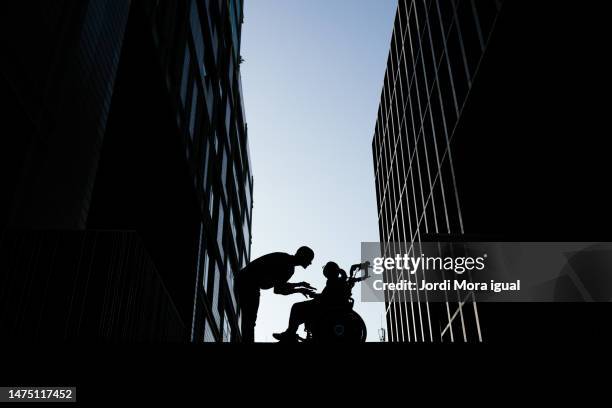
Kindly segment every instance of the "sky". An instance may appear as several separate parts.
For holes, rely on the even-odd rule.
[[[251,260],[271,252],[294,253],[299,246],[307,245],[315,251],[314,263],[307,269],[297,267],[292,282],[307,281],[321,291],[326,283],[321,268],[329,261],[335,261],[348,272],[350,265],[360,262],[360,243],[379,241],[372,155],[372,141],[397,4],[397,0],[246,0],[241,53],[244,59],[241,69],[250,151],[254,180]],[[306,300],[302,295],[282,296],[263,290],[256,329],[256,341],[274,341],[272,334],[286,329],[292,303]],[[359,286],[352,292],[356,302],[355,309],[366,321],[369,341],[377,341],[384,311],[384,303],[361,303]]]

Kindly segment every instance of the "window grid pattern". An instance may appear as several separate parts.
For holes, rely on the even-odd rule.
[[[240,341],[239,321],[240,315],[239,304],[233,292],[233,274],[249,260],[251,243],[252,193],[253,179],[248,147],[247,130],[240,79],[240,36],[243,8],[243,1],[221,2],[210,0],[187,0],[183,2],[168,0],[156,0],[153,4],[157,31],[162,47],[164,42],[174,43],[166,48],[176,50],[176,56],[169,55],[167,63],[170,91],[175,95],[178,109],[177,123],[184,137],[185,155],[192,173],[194,185],[201,209],[201,220],[197,251],[191,337],[192,342]],[[167,16],[183,16],[185,21],[178,30],[176,20]],[[172,85],[171,77],[175,79],[176,89]]]
[[[429,238],[439,235],[464,234],[464,229],[450,146],[454,131],[474,81],[502,2],[494,0],[399,0],[373,141],[373,152],[380,238],[385,256],[395,256],[391,243],[404,243],[400,251],[416,257],[421,253],[421,239],[425,235]],[[455,293],[447,293],[447,303],[429,303],[426,294],[385,293],[387,326],[390,342],[482,341],[477,306],[473,299],[457,299]],[[422,281],[423,275],[400,274],[399,279]]]

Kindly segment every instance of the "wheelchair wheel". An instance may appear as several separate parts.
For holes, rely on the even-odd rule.
[[[367,335],[367,331],[366,326],[362,318],[357,313],[352,310],[335,310],[322,316],[318,322],[312,325],[312,341],[319,343],[360,343],[365,342]]]

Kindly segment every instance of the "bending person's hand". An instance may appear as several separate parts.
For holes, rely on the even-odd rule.
[[[306,297],[309,298],[313,298],[316,294],[315,290],[307,288],[300,288],[296,290],[297,293],[301,293],[302,294]]]
[[[312,286],[307,282],[300,282],[296,284],[297,289],[298,288],[303,288],[313,290],[317,291],[316,290],[316,288]]]

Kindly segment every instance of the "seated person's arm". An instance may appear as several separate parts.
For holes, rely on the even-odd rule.
[[[359,277],[354,277],[349,279],[349,282],[354,283],[360,282],[365,280],[369,278],[369,272],[368,268],[365,268],[365,273],[363,276]],[[353,269],[353,268],[357,269],[361,269],[363,266],[363,264],[356,264],[351,267],[351,272]]]
[[[350,267],[350,272],[352,273],[354,271],[362,268],[362,264],[355,264]]]

